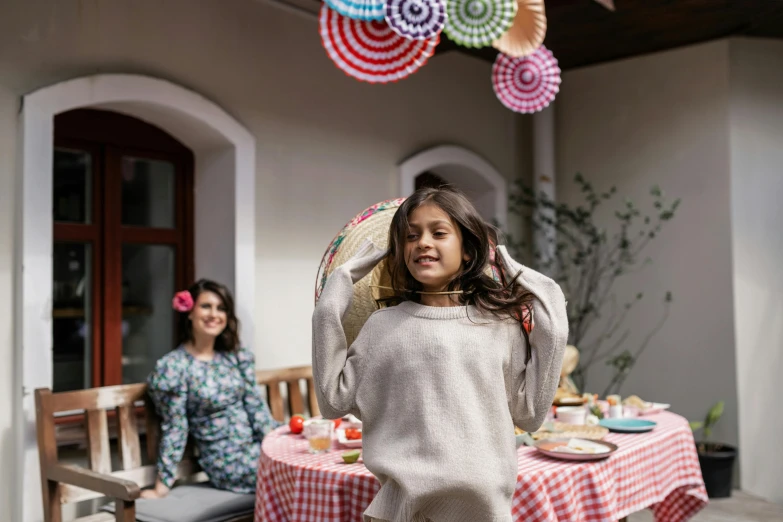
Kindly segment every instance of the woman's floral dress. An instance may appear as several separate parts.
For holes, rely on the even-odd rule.
[[[155,368],[148,378],[149,393],[161,418],[161,436],[157,469],[161,482],[171,488],[176,478],[176,468],[182,457],[190,433],[199,453],[198,460],[214,487],[239,493],[255,493],[256,475],[263,436],[280,425],[272,416],[256,385],[254,355],[246,349],[240,349],[236,352],[216,352],[212,361],[202,361],[195,358],[181,346],[157,360]]]

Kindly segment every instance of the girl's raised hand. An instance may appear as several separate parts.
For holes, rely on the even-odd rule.
[[[338,270],[346,270],[350,275],[351,279],[354,284],[370,273],[381,260],[386,257],[388,252],[380,249],[373,243],[371,239],[367,238],[362,243],[355,254],[351,258],[338,268]]]
[[[505,273],[507,281],[514,277],[518,277],[520,272],[524,267],[510,256],[505,245],[500,245],[496,247],[495,253],[496,259],[500,261],[499,266]]]

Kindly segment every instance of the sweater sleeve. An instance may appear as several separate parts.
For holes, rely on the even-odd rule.
[[[529,334],[529,346],[527,346],[520,327],[516,333],[512,343],[511,366],[511,393],[510,402],[512,418],[517,426],[526,431],[533,432],[539,429],[551,407],[559,381],[562,361],[568,336],[568,323],[565,298],[559,285],[551,279],[527,267],[523,266],[512,259],[504,246],[499,246],[498,252],[509,277],[516,277],[516,282],[533,294],[531,327]],[[527,350],[530,350],[530,357],[526,364]]]
[[[320,411],[325,418],[332,419],[341,417],[356,410],[356,389],[361,373],[361,355],[369,342],[367,329],[363,328],[349,349],[342,323],[342,318],[350,307],[353,299],[353,284],[367,275],[386,253],[378,249],[369,241],[365,241],[354,256],[334,271],[328,279],[315,308],[313,316],[313,369],[316,393]]]
[[[183,373],[185,369],[181,367],[181,360],[170,357],[164,357],[157,361],[155,368],[148,378],[148,392],[161,419],[161,435],[157,465],[157,473],[162,483],[167,487],[171,488],[175,482],[177,466],[182,459],[188,436],[188,421],[186,408],[188,391]]]

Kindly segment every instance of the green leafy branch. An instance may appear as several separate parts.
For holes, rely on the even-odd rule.
[[[569,341],[580,350],[580,363],[572,376],[579,389],[585,389],[587,369],[599,361],[606,360],[615,370],[609,389],[619,389],[655,333],[659,331],[667,317],[672,293],[665,293],[663,318],[653,329],[636,351],[623,350],[618,356],[617,351],[625,345],[630,332],[625,326],[626,317],[644,296],[640,293],[626,303],[618,303],[613,288],[616,279],[636,272],[651,262],[649,258],[641,259],[642,251],[658,236],[664,224],[673,219],[680,204],[679,198],[670,203],[658,186],[651,187],[652,208],[644,212],[627,198],[613,214],[616,221],[611,230],[597,223],[595,214],[617,197],[617,190],[614,186],[605,191],[599,191],[579,173],[573,179],[584,202],[576,205],[555,202],[545,193],[537,193],[521,182],[516,182],[510,195],[509,210],[528,219],[533,231],[549,233],[547,248],[541,250],[522,241],[508,240],[509,245],[522,259],[528,251],[535,266],[555,279],[561,286],[568,301]]]

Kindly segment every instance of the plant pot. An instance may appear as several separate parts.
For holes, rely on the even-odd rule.
[[[703,478],[709,498],[726,498],[731,496],[734,464],[737,454],[736,448],[722,443],[706,442],[697,442],[696,446]]]

